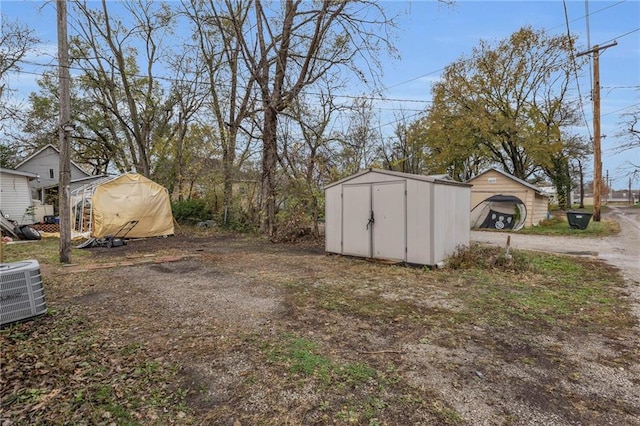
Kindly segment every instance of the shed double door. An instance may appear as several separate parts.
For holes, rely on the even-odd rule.
[[[343,185],[342,192],[342,254],[393,260],[406,260],[406,188],[405,181]]]

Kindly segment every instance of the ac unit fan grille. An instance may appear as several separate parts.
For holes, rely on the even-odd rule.
[[[46,304],[44,294],[44,290],[38,262],[34,260],[30,261],[20,262],[5,264],[0,264],[0,327],[5,325],[46,313]]]

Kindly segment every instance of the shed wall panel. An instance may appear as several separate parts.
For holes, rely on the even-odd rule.
[[[375,213],[372,231],[372,239],[373,257],[376,258],[406,261],[406,235],[407,231],[406,226],[406,206],[405,185],[406,181],[395,181],[393,182],[376,183],[372,184],[372,211]]]
[[[431,205],[430,200],[433,185],[431,183],[412,180],[407,180],[407,262],[415,264],[429,264],[429,260],[431,256],[431,248],[430,241],[432,229],[429,223]]]
[[[467,245],[469,240],[470,220],[469,214],[471,193],[469,186],[428,180],[423,177],[412,178],[378,172],[372,170],[346,179],[325,189],[325,214],[326,236],[325,247],[327,251],[332,252],[365,256],[365,245],[358,244],[371,238],[370,245],[374,251],[370,253],[375,257],[403,260],[400,254],[403,244],[406,248],[405,260],[410,263],[428,265],[436,264],[455,252],[459,245]],[[402,225],[401,216],[405,216],[406,231],[400,227],[384,227],[384,231],[388,233],[376,241],[376,230],[384,224],[383,215],[389,214],[393,223]],[[366,210],[361,207],[373,203],[375,223],[372,234],[366,234],[360,228],[365,227],[369,217]],[[357,238],[361,239],[352,247],[348,247],[347,238]],[[387,244],[394,254],[379,250],[381,244]],[[363,188],[368,188],[372,198],[367,200]],[[390,191],[387,195],[375,190],[383,188]],[[341,235],[341,251],[339,247],[337,234]],[[406,206],[404,214],[397,206]],[[406,198],[404,194],[401,188],[406,188]]]
[[[342,254],[366,257],[371,257],[371,238],[372,226],[370,226],[369,221],[371,210],[371,184],[346,184],[342,186]]]
[[[433,209],[433,255],[431,260],[432,264],[437,264],[456,252],[459,246],[467,246],[469,242],[470,216],[470,202],[469,191],[462,187],[456,187],[440,185],[434,186],[434,201],[438,205]]]
[[[342,186],[335,186],[325,190],[325,251],[332,253],[341,253],[341,242],[342,228],[341,223],[342,211],[341,194]]]

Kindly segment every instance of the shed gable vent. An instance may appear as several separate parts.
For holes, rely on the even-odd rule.
[[[46,313],[46,304],[44,296],[44,290],[39,265],[36,260],[24,261],[4,264],[0,264],[0,327],[5,325]]]
[[[495,177],[489,177],[487,180],[489,184],[495,184],[497,182],[497,178]]]

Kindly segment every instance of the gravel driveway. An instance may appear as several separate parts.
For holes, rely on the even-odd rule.
[[[514,233],[471,231],[471,241],[486,244],[506,246],[507,236],[511,235],[511,247],[515,249],[523,249],[558,253],[563,254],[595,257],[603,260],[619,269],[628,283],[628,289],[633,302],[634,312],[640,320],[640,209],[631,207],[610,207],[606,216],[618,221],[621,231],[618,235],[598,238],[586,238],[566,236],[552,236],[526,235]]]

